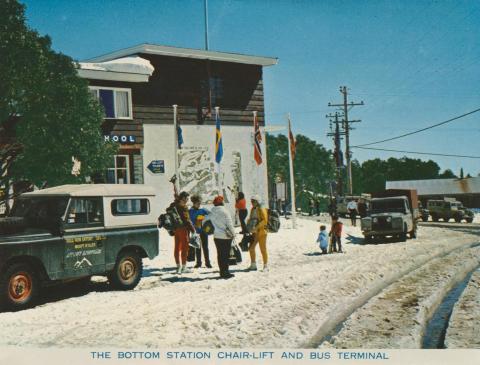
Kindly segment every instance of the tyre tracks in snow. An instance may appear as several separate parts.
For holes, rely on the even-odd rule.
[[[466,274],[478,266],[480,250],[478,243],[470,242],[449,248],[411,264],[398,271],[390,273],[383,281],[375,283],[371,287],[340,310],[334,313],[303,346],[307,347],[374,348],[420,348],[425,325],[444,296],[453,286],[464,278]]]

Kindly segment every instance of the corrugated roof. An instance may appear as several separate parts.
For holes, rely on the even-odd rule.
[[[86,62],[104,62],[119,58],[143,53],[144,54],[149,54],[176,57],[201,59],[224,62],[228,62],[266,66],[271,66],[278,63],[278,58],[248,55],[222,52],[167,46],[144,43],[136,46],[119,50],[86,60]]]
[[[436,195],[459,194],[480,194],[480,177],[471,177],[473,178],[455,179],[437,179],[419,180],[397,181],[386,181],[386,189],[416,189],[419,196],[420,195]]]
[[[138,184],[80,184],[78,185],[65,185],[44,189],[22,194],[22,196],[40,196],[51,195],[74,196],[154,196],[155,192],[153,188],[149,186]]]

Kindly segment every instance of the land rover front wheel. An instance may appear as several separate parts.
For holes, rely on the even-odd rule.
[[[416,228],[415,226],[409,234],[411,239],[416,239],[417,237],[417,227]]]
[[[401,242],[402,241],[406,241],[407,239],[407,235],[408,229],[407,231],[407,227],[405,224],[403,231],[400,235]]]
[[[108,277],[111,285],[118,290],[130,290],[136,287],[141,278],[143,270],[143,265],[141,257],[133,250],[131,251],[125,251],[120,253],[118,257],[113,271],[108,274]]]
[[[19,263],[17,264],[13,264],[7,268],[5,272],[1,275],[0,284],[0,309],[17,310],[28,308],[33,305],[39,291],[39,282],[35,272],[27,263]]]

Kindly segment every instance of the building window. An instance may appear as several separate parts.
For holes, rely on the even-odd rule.
[[[130,184],[130,172],[129,155],[114,155],[114,162],[113,167],[107,169],[107,183],[124,184]]]
[[[90,86],[89,90],[92,96],[96,98],[104,108],[105,118],[124,119],[132,119],[132,108],[131,89],[121,88],[112,88],[104,87]]]
[[[136,215],[149,214],[150,208],[148,199],[114,199],[111,203],[111,209],[112,215],[116,216],[129,215]]]
[[[207,79],[203,80],[201,84],[202,96],[202,106],[206,106],[211,110],[216,106],[220,106],[224,98],[224,79],[218,76],[214,76]]]

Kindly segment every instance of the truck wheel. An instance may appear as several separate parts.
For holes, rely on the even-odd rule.
[[[428,217],[422,217],[422,221],[425,222],[429,221],[428,220]]]
[[[400,234],[400,238],[402,242],[407,241],[407,227],[405,224],[403,232]]]
[[[18,263],[8,267],[1,277],[0,282],[0,309],[18,310],[27,308],[33,305],[39,291],[39,281],[34,270],[27,263]]]
[[[108,277],[111,285],[118,290],[130,290],[136,287],[141,278],[143,270],[143,262],[139,255],[134,251],[124,251],[119,254],[113,271],[108,274]]]
[[[417,229],[415,226],[409,234],[411,239],[416,239],[417,237]]]
[[[460,223],[462,219],[459,217],[455,217],[455,221],[456,223]]]
[[[432,221],[437,222],[438,222],[439,219],[437,215],[432,214]]]
[[[467,218],[466,221],[468,223],[472,223],[473,222],[473,218]]]

